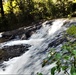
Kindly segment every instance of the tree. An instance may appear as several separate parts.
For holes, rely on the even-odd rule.
[[[2,0],[0,0],[0,8],[1,12],[0,10],[1,16],[2,17],[4,17],[4,12],[3,7]]]
[[[7,29],[8,31],[8,24],[4,14],[3,4],[3,0],[0,0],[0,7],[1,19],[0,27],[0,31],[6,30]]]
[[[9,6],[10,4],[9,8],[10,10],[9,9],[10,13],[13,13],[13,5],[12,4],[13,0],[8,0],[9,2]]]

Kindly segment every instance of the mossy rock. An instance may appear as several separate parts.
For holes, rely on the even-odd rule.
[[[72,36],[76,38],[76,26],[74,25],[73,25],[66,31],[69,36]]]

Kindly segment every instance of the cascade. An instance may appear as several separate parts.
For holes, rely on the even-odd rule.
[[[8,75],[15,74],[20,74],[18,75],[22,74],[33,75],[37,74],[37,72],[40,72],[46,75],[50,75],[49,74],[51,68],[57,64],[54,63],[50,65],[45,65],[47,66],[43,67],[42,66],[43,59],[47,57],[47,55],[48,45],[53,41],[51,40],[55,40],[57,38],[56,36],[60,34],[62,32],[66,30],[67,28],[64,26],[63,25],[66,20],[62,19],[59,19],[55,20],[53,23],[52,21],[52,25],[48,24],[47,23],[46,25],[47,21],[42,24],[42,27],[33,34],[31,36],[28,40],[17,40],[8,42],[1,44],[1,47],[6,46],[8,46],[20,44],[29,44],[32,46],[28,48],[30,49],[22,55],[18,57],[15,57],[11,59],[8,60],[10,61],[5,61],[2,63],[6,66],[4,68],[0,68],[0,74],[10,74]]]

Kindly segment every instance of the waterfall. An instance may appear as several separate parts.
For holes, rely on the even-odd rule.
[[[22,55],[21,56],[10,59],[8,60],[10,61],[4,61],[3,64],[7,66],[3,69],[1,67],[0,69],[0,74],[8,74],[10,75],[15,74],[19,74],[19,75],[23,74],[30,75],[34,75],[38,73],[36,72],[40,72],[46,75],[49,75],[50,71],[51,68],[57,64],[54,63],[50,65],[45,65],[47,66],[43,67],[42,66],[43,59],[47,57],[47,53],[48,45],[51,41],[55,39],[58,34],[66,30],[66,29],[63,25],[63,23],[67,20],[62,19],[59,19],[55,20],[53,23],[52,21],[52,25],[48,24],[46,26],[47,21],[43,23],[41,28],[38,30],[36,30],[36,33],[32,34],[32,36],[27,40],[18,40],[12,41],[5,43],[2,44],[1,47],[5,46],[9,46],[19,44],[29,44],[32,46],[28,48],[30,49]]]

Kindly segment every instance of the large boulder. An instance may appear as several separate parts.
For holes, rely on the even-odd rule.
[[[27,44],[25,45],[20,45],[8,46],[10,47],[6,46],[1,49],[0,50],[0,62],[4,61],[5,60],[12,59],[10,58],[16,57],[21,55],[25,52],[28,51],[28,47],[29,47],[31,46]]]

